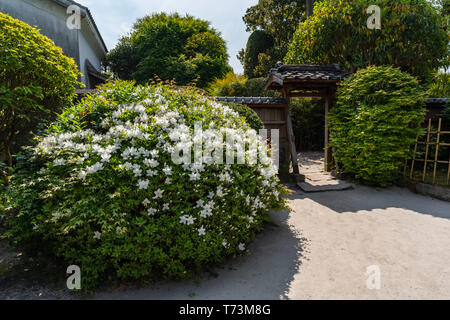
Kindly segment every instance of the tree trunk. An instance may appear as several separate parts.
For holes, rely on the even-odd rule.
[[[312,16],[313,14],[313,8],[314,0],[306,0],[306,6],[307,16]]]

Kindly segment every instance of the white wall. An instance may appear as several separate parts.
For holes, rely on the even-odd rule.
[[[101,61],[104,56],[104,53],[93,33],[89,30],[91,27],[87,18],[83,18],[81,28],[79,35],[79,47],[80,65],[80,69],[83,74],[82,81],[84,83],[89,87],[88,78],[86,72],[86,59],[88,59],[93,66],[99,71],[101,71]]]

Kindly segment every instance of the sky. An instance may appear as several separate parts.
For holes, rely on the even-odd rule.
[[[113,49],[121,36],[127,35],[136,19],[155,12],[165,12],[170,13],[177,12],[181,14],[189,14],[195,17],[211,22],[212,27],[221,33],[227,44],[228,53],[230,57],[229,63],[233,68],[236,73],[243,74],[243,68],[236,56],[241,48],[245,47],[249,34],[245,30],[245,25],[242,18],[245,13],[247,8],[256,4],[258,0],[154,0],[75,0],[79,3],[89,8],[109,50]]]

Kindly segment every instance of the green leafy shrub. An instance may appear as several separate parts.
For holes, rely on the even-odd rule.
[[[255,111],[248,107],[248,106],[235,103],[225,103],[223,104],[228,106],[242,117],[245,118],[246,123],[250,126],[250,128],[258,132],[260,129],[264,129],[264,125],[263,123]]]
[[[449,52],[449,35],[443,27],[442,20],[437,11],[428,0],[323,0],[315,2],[314,15],[299,24],[292,41],[285,59],[285,63],[298,64],[328,64],[337,63],[351,73],[371,65],[393,65],[413,75],[426,78],[444,64]],[[381,9],[381,29],[370,30],[367,26],[367,21],[370,16],[366,10],[371,5],[378,5]]]
[[[246,77],[241,75],[237,75],[232,72],[228,72],[222,79],[218,79],[211,83],[207,91],[211,96],[248,97],[263,97],[282,96],[277,92],[264,90],[265,78],[257,78],[249,79]]]
[[[193,149],[191,136],[196,123],[200,122],[207,138],[207,129],[216,129],[227,136],[249,128],[244,119],[229,108],[203,96],[191,88],[175,89],[165,86],[134,86],[129,81],[104,84],[97,94],[64,111],[49,129],[47,136],[38,138],[38,144],[32,156],[26,158],[31,161],[13,176],[8,193],[10,212],[8,237],[25,246],[29,244],[45,248],[71,265],[77,265],[81,268],[83,289],[91,288],[106,279],[134,280],[139,279],[186,278],[206,264],[219,262],[225,257],[243,252],[247,243],[251,241],[268,217],[265,213],[270,209],[285,208],[282,196],[287,190],[277,182],[276,171],[269,158],[259,162],[240,164],[221,164],[208,162],[206,155],[207,144],[203,144],[203,163],[198,163],[193,153],[186,158],[192,163],[177,163],[172,160],[173,150],[181,143],[188,150]],[[260,154],[268,155],[267,149],[255,132],[250,129],[245,139],[248,144],[257,146]],[[216,147],[225,146],[225,140],[212,143]],[[245,159],[249,161],[251,153],[245,152]]]
[[[63,106],[71,101],[75,94],[75,88],[78,84],[78,78],[80,74],[73,59],[64,56],[62,49],[58,47],[48,38],[40,34],[38,30],[21,21],[0,12],[0,153],[4,153],[8,166],[12,166],[11,144],[16,141],[18,133],[22,135],[35,128],[37,121],[51,117],[53,113],[61,110]]]
[[[208,89],[208,93],[213,96],[246,96],[247,94],[246,85],[248,78],[244,76],[240,75],[236,75],[234,72],[230,71],[223,78],[217,79],[211,83]]]
[[[330,112],[330,119],[331,145],[336,159],[342,172],[353,175],[365,183],[370,184],[384,186],[391,184],[396,178],[410,153],[410,147],[415,141],[416,136],[421,132],[421,124],[424,120],[423,94],[416,79],[409,75],[393,67],[369,67],[358,72],[343,82],[337,92],[337,102]]]

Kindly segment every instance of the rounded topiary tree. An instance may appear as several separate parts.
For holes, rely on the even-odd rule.
[[[286,189],[280,185],[266,147],[253,129],[240,138],[247,146],[254,145],[262,160],[250,161],[253,155],[248,148],[244,155],[245,164],[231,164],[227,161],[210,161],[218,155],[231,151],[228,138],[221,141],[210,130],[229,136],[249,129],[245,119],[228,107],[200,95],[190,88],[176,89],[159,86],[140,87],[128,82],[107,83],[97,94],[66,110],[49,129],[48,136],[39,138],[33,160],[13,177],[9,195],[10,207],[15,208],[9,220],[9,237],[23,244],[42,245],[67,262],[81,267],[84,288],[92,287],[108,275],[118,279],[167,278],[185,278],[203,265],[220,261],[225,257],[243,252],[267,218],[266,212],[273,208],[283,208],[285,203],[282,197]],[[204,129],[202,134],[192,136],[196,127]],[[173,158],[181,144],[180,158]],[[212,145],[217,150],[210,154]],[[234,158],[236,150],[228,155]]]
[[[265,53],[274,47],[274,40],[272,36],[265,32],[261,30],[255,30],[250,36],[248,40],[244,58],[244,73],[247,77],[252,78],[256,77],[255,70],[259,62],[258,58],[260,54]]]
[[[26,126],[36,119],[43,119],[62,109],[65,104],[70,101],[75,94],[75,87],[78,83],[79,72],[73,59],[64,56],[62,49],[58,47],[48,38],[40,34],[38,30],[21,21],[0,12],[0,149],[5,155],[9,166],[12,166],[11,145],[19,130],[28,131],[34,129]]]
[[[423,94],[417,80],[413,77],[393,67],[369,67],[358,72],[343,82],[337,92],[337,104],[331,109],[329,121],[331,144],[336,159],[342,172],[353,175],[364,182],[369,184],[385,186],[390,184],[395,180],[411,151],[411,146],[415,141],[416,136],[421,132],[420,125],[424,121]]]

